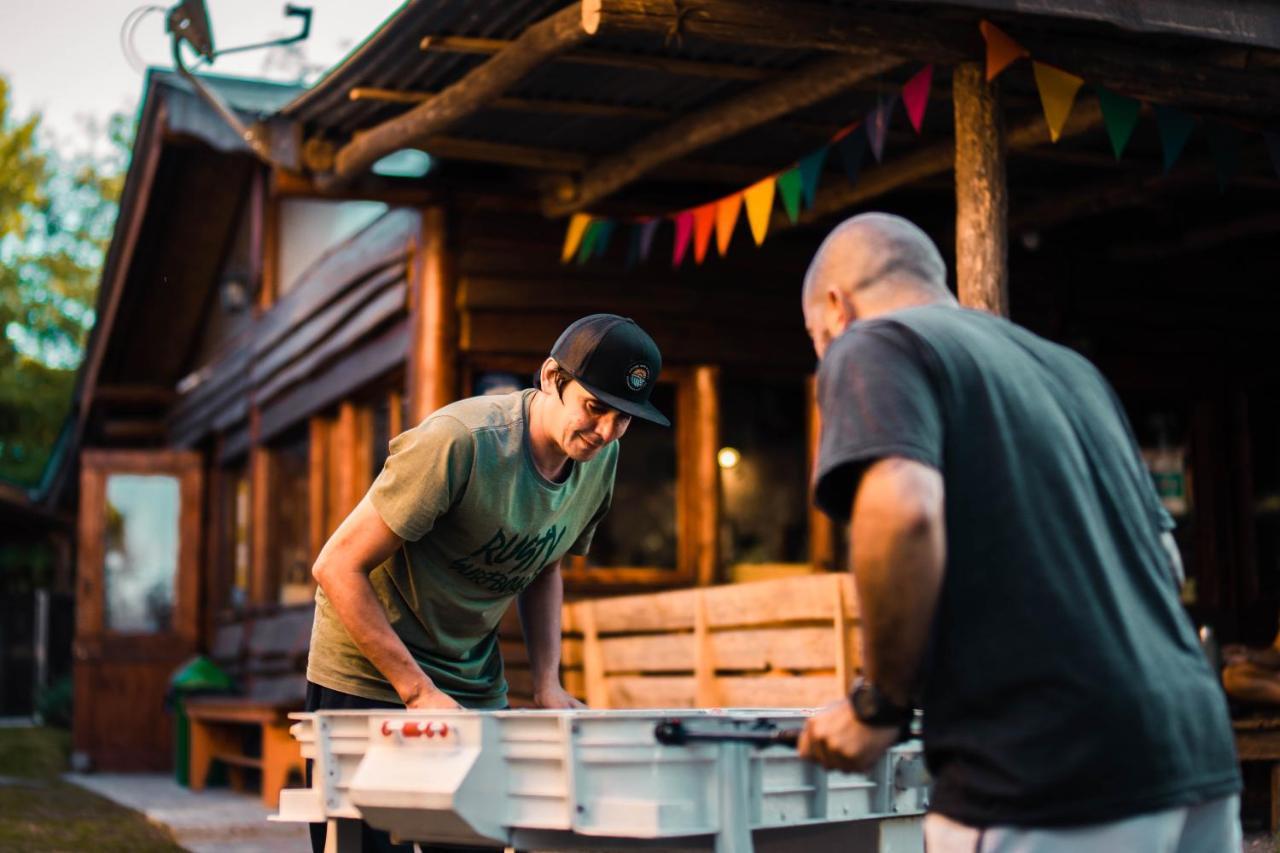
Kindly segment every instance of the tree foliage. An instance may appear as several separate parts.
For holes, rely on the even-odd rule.
[[[90,127],[91,136],[106,132],[111,148],[106,156],[89,151],[69,156],[45,148],[40,142],[38,114],[19,121],[11,113],[8,83],[0,76],[0,478],[27,485],[37,483],[66,417],[86,337],[94,319],[93,309],[102,261],[110,238],[123,181],[125,160],[129,147],[126,118],[114,115],[103,132]]]

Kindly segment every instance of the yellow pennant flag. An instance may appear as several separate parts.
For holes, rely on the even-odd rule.
[[[718,251],[721,256],[725,255],[729,246],[742,204],[742,193],[736,193],[718,201],[716,208],[716,238]]]
[[[745,189],[742,194],[745,202],[748,220],[754,240],[757,246],[761,245],[766,236],[771,217],[775,192],[776,176],[770,176]]]
[[[1056,143],[1069,116],[1077,94],[1083,82],[1081,78],[1051,66],[1033,61],[1034,74],[1041,98],[1052,141]]]
[[[562,263],[567,263],[575,254],[591,219],[590,215],[582,213],[576,213],[571,216],[566,233],[561,259]]]

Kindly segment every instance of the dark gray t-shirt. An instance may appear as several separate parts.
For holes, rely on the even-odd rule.
[[[935,780],[932,808],[971,825],[1053,826],[1091,823],[1208,800],[1237,792],[1240,784],[1226,703],[1181,606],[1159,535],[1173,524],[1159,503],[1117,399],[1097,370],[1079,355],[990,314],[947,306],[927,306],[856,323],[832,344],[819,369],[822,440],[815,479],[815,500],[832,517],[847,522],[860,474],[871,461],[890,456],[906,457],[934,467],[944,475],[947,566],[920,684],[927,758]]]

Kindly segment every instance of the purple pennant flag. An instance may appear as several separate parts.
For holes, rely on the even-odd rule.
[[[1265,131],[1264,136],[1268,149],[1273,167],[1278,177],[1280,177],[1280,132],[1272,131]]]
[[[648,259],[656,232],[662,220],[657,217],[653,217],[642,222],[639,227],[639,259],[644,262]]]
[[[881,162],[888,129],[897,99],[896,95],[879,98],[877,106],[868,113],[864,123],[867,138],[876,161]]]

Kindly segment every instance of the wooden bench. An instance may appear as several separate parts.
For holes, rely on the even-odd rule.
[[[1248,717],[1232,720],[1240,763],[1251,761],[1266,762],[1270,765],[1269,789],[1270,799],[1270,831],[1273,836],[1280,831],[1280,717],[1272,716]]]
[[[220,628],[211,650],[214,660],[229,671],[243,688],[238,696],[194,696],[185,703],[191,731],[189,778],[192,790],[203,790],[215,761],[225,765],[231,784],[237,790],[247,790],[249,771],[259,772],[262,802],[269,809],[277,808],[280,790],[288,784],[290,772],[305,773],[299,746],[289,734],[288,714],[303,708],[305,696],[305,660],[310,638],[313,609],[312,605],[284,609]]]
[[[562,662],[565,687],[595,708],[749,707],[817,707],[842,696],[861,667],[857,601],[850,574],[842,572],[575,602],[564,605]]]

